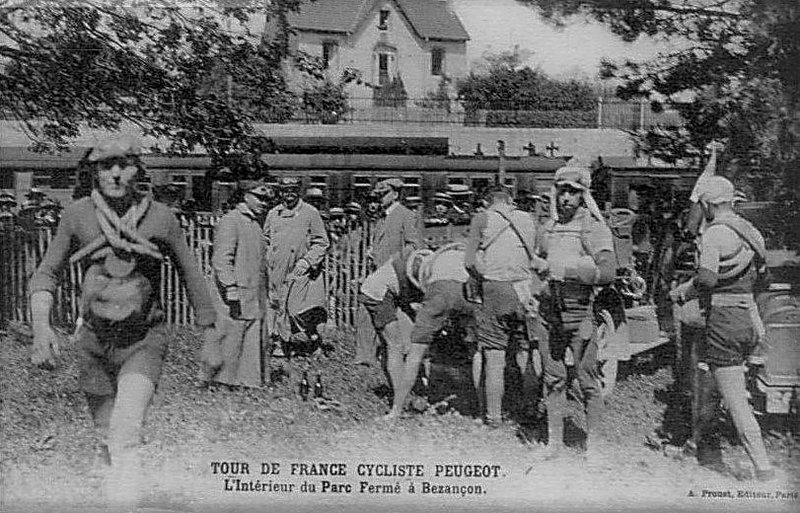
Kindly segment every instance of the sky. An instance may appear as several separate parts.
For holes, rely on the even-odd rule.
[[[667,50],[666,46],[650,40],[638,40],[633,43],[625,43],[601,24],[575,21],[563,29],[558,29],[541,18],[536,11],[513,0],[452,0],[454,8],[471,37],[467,49],[469,63],[479,61],[484,52],[499,53],[512,50],[516,44],[522,50],[532,51],[527,64],[534,68],[538,66],[550,76],[565,78],[592,78],[596,76],[600,61],[603,57],[619,60],[626,58],[641,60],[656,56],[659,50]]]

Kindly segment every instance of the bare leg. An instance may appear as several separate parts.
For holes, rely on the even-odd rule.
[[[112,469],[106,481],[107,497],[111,502],[136,503],[140,490],[140,467],[138,450],[141,443],[141,433],[145,415],[155,390],[155,385],[151,380],[141,374],[124,374],[119,378],[117,395],[110,422],[109,445],[111,456]]]
[[[485,353],[486,365],[486,417],[487,421],[497,424],[501,422],[502,418],[501,412],[504,384],[505,356],[505,351],[501,350],[487,350]]]
[[[394,396],[392,409],[384,418],[391,419],[398,418],[401,414],[407,398],[416,381],[421,362],[427,351],[428,346],[424,344],[412,344],[403,369],[403,375],[394,389]]]

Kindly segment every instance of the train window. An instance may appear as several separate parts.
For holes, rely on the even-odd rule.
[[[448,175],[447,180],[448,185],[464,185],[465,183],[465,178],[463,177],[457,177],[449,176]]]
[[[32,187],[50,187],[51,179],[51,170],[47,169],[41,170],[34,170],[32,180]]]
[[[371,176],[353,176],[353,183],[354,187],[359,188],[371,188],[372,184],[371,183]]]
[[[172,183],[177,184],[185,184],[189,181],[188,180],[186,175],[172,175],[171,179]]]
[[[54,169],[50,172],[49,183],[49,187],[55,189],[69,189],[74,182],[71,183],[70,179],[71,175],[74,175],[74,171],[66,169]]]
[[[327,177],[323,175],[311,175],[309,178],[309,186],[315,187],[319,187],[323,188],[327,186]]]
[[[406,196],[419,196],[421,187],[420,182],[420,177],[416,176],[403,176],[402,179],[404,183],[404,192]]]
[[[472,178],[472,189],[477,192],[481,192],[489,188],[493,182],[493,180],[489,178],[479,177],[481,178]]]

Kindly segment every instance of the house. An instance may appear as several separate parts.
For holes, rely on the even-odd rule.
[[[427,93],[436,91],[443,78],[453,79],[465,76],[468,71],[466,47],[469,36],[453,9],[450,0],[317,0],[302,5],[300,11],[291,15],[289,21],[296,34],[292,37],[292,48],[322,58],[331,79],[339,78],[346,69],[357,70],[363,83],[352,82],[348,91],[352,99],[372,97],[371,85],[380,86],[401,78],[409,98],[424,98]],[[291,80],[298,79],[295,73]]]

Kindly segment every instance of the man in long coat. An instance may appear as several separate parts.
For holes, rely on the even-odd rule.
[[[232,329],[228,329],[222,345],[223,364],[211,378],[215,382],[237,386],[256,387],[269,380],[269,352],[264,352],[265,357],[262,362],[262,324],[267,302],[266,243],[262,230],[261,221],[272,192],[265,184],[254,181],[242,181],[239,185],[240,200],[235,207],[221,218],[215,230],[212,264],[220,294],[227,311],[225,322],[230,323]]]
[[[300,199],[299,192],[300,184],[297,178],[285,177],[280,182],[281,203],[269,211],[264,226],[263,232],[267,242],[267,264],[269,301],[267,313],[267,330],[274,341],[286,346],[295,334],[305,334],[312,346],[319,345],[318,325],[327,321],[326,296],[323,272],[323,258],[329,246],[329,240],[321,217],[317,209]]]

